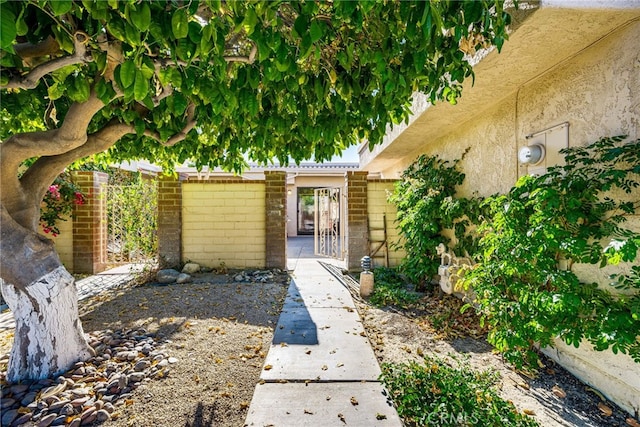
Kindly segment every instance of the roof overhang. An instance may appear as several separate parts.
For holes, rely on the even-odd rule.
[[[461,98],[455,106],[442,102],[432,106],[421,93],[414,94],[411,117],[408,124],[401,124],[388,131],[382,143],[370,150],[366,144],[359,148],[361,169],[373,172],[389,170],[408,156],[419,152],[422,147],[499,103],[516,92],[519,88],[582,51],[619,28],[640,19],[640,3],[636,0],[604,1],[593,0],[583,1],[569,1],[553,0],[543,2],[533,10],[518,13],[516,27],[503,47],[502,52],[492,51],[474,66],[475,85],[469,80],[465,83]]]

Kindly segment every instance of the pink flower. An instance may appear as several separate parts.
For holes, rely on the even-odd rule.
[[[79,192],[75,192],[75,201],[74,201],[76,205],[81,205],[85,203],[85,200],[83,194]]]
[[[51,195],[52,198],[56,200],[59,200],[61,196],[60,195],[59,190],[59,186],[57,185],[51,185],[48,190]]]

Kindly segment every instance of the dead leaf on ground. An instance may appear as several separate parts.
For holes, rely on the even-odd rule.
[[[634,427],[640,427],[640,422],[630,417],[626,419],[626,422],[629,426]]]
[[[274,367],[272,365],[268,364],[266,365],[265,365],[263,369],[266,370],[270,370]]]
[[[532,416],[536,416],[535,411],[534,411],[530,409],[524,409],[523,412],[527,415]]]
[[[561,398],[565,398],[566,396],[566,395],[565,391],[561,388],[558,386],[556,385],[552,387],[552,391],[557,397]]]
[[[613,412],[611,408],[602,402],[601,402],[597,404],[598,408],[604,416],[608,417],[611,416]]]
[[[355,406],[359,404],[358,400],[354,397],[352,396],[350,399],[350,403]]]

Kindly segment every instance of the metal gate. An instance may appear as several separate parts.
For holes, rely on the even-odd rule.
[[[155,262],[157,257],[157,203],[158,195],[157,184],[155,180],[141,179],[137,182],[129,185],[106,185],[105,189],[107,213],[107,228],[108,232],[107,245],[107,264],[113,264]]]
[[[340,188],[320,188],[314,190],[315,208],[315,220],[314,241],[315,255],[330,257],[340,260],[344,260],[344,241],[343,222],[341,219],[344,206],[342,199],[342,193]]]

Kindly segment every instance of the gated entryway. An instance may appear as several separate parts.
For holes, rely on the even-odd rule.
[[[341,189],[337,188],[319,188],[314,190],[315,214],[314,246],[316,255],[334,258],[340,260],[344,260],[344,221],[342,221],[344,206],[343,197]]]
[[[157,258],[157,210],[158,188],[156,180],[140,179],[136,182],[128,185],[105,185],[105,193],[107,212],[107,264],[112,265],[126,263],[136,263],[155,262]]]

